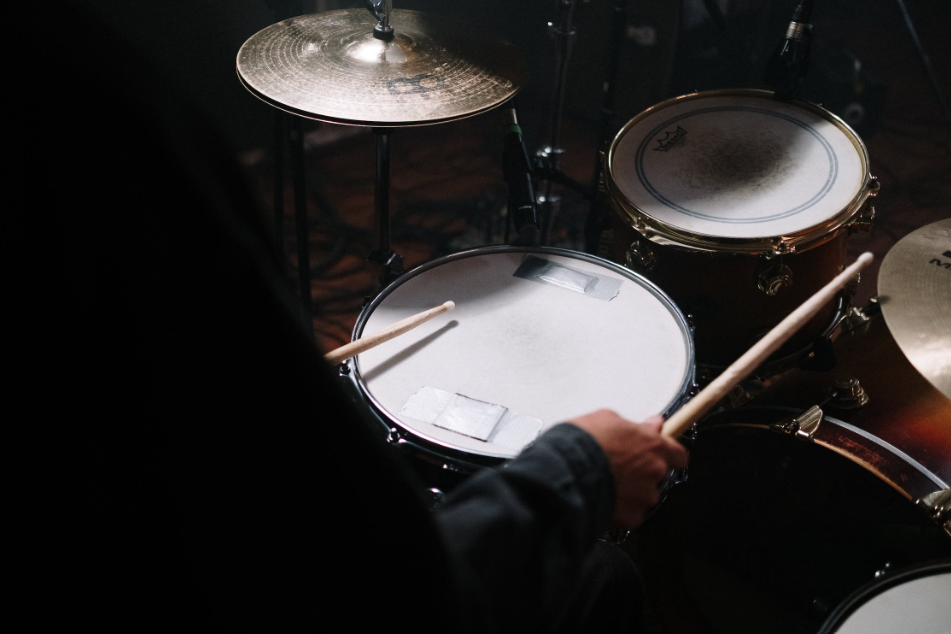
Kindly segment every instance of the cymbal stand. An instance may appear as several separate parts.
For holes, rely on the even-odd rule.
[[[392,250],[390,241],[391,233],[390,204],[390,135],[392,130],[388,128],[374,127],[373,131],[376,136],[376,171],[375,194],[376,228],[376,236],[378,248],[369,254],[368,261],[382,265],[381,282],[384,286],[400,275],[402,271],[402,257]]]
[[[374,127],[373,131],[376,136],[376,178],[375,187],[376,237],[379,247],[368,255],[368,261],[382,265],[381,283],[384,287],[402,273],[402,258],[392,250],[390,242],[391,232],[390,207],[390,139],[391,129],[383,127]],[[390,23],[390,14],[392,10],[392,0],[366,0],[366,8],[379,21],[374,30],[374,38],[390,42],[394,36],[393,29]]]
[[[568,62],[577,33],[574,27],[574,12],[577,4],[576,0],[556,0],[556,6],[560,14],[558,26],[552,22],[548,23],[549,35],[555,40],[556,58],[556,69],[549,123],[547,143],[536,151],[536,160],[548,169],[557,171],[563,149],[559,147],[561,122],[564,108],[564,98],[568,67]],[[543,214],[542,244],[547,243],[555,212],[560,201],[558,197],[551,194],[552,184],[546,179],[538,199],[547,213]]]

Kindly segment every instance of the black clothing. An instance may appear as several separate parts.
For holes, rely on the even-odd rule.
[[[216,137],[165,86],[152,80],[146,64],[80,10],[64,9],[44,39],[66,43],[54,89],[86,104],[73,110],[40,91],[31,93],[15,148],[17,200],[6,242],[21,263],[17,331],[30,353],[12,360],[23,378],[21,396],[34,399],[37,473],[41,474],[34,568],[37,592],[51,608],[35,616],[37,624],[58,621],[129,631],[197,626],[231,630],[286,631],[340,621],[355,631],[409,624],[416,631],[529,631],[561,615],[574,593],[587,557],[613,514],[613,486],[604,455],[591,437],[574,426],[557,427],[500,470],[478,473],[457,490],[434,519],[421,497],[423,487],[385,444],[377,426],[340,394],[335,374],[314,348],[250,192]]]

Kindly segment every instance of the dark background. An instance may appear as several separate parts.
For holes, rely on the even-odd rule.
[[[916,47],[897,0],[815,0],[811,66],[800,97],[822,105],[851,124],[869,147],[872,174],[882,181],[882,193],[876,203],[878,219],[871,234],[853,236],[849,249],[855,253],[868,249],[880,255],[909,231],[951,214],[951,126],[924,68],[923,55],[929,56],[938,87],[946,99],[951,95],[951,4],[932,0],[906,0],[907,10],[919,34],[921,47]],[[283,115],[246,92],[236,77],[235,60],[240,45],[260,29],[292,15],[363,6],[355,1],[230,0],[139,2],[86,0],[163,72],[173,78],[227,138],[260,195],[262,209],[269,214],[279,205],[286,221],[281,232],[292,268],[294,264],[293,195],[287,181],[274,190],[275,120]],[[643,109],[673,96],[713,88],[762,88],[766,59],[785,33],[795,0],[718,0],[725,19],[721,29],[702,0],[645,0],[628,3],[611,132]],[[395,248],[411,266],[457,249],[503,241],[499,211],[504,206],[499,113],[491,112],[461,121],[396,131],[393,136],[392,197]],[[304,120],[313,298],[324,310],[314,325],[328,345],[347,340],[363,297],[376,291],[375,272],[364,263],[372,246],[374,145],[369,130]],[[546,24],[559,18],[554,0],[448,2],[444,0],[397,1],[394,8],[427,11],[474,23],[515,43],[527,59],[529,78],[517,101],[530,152],[546,139],[555,65],[554,45]],[[580,182],[594,183],[608,45],[616,21],[613,1],[578,2],[575,17],[577,35],[570,60],[561,147],[566,151],[562,169]],[[573,192],[564,192],[549,244],[579,249],[588,203]],[[875,268],[873,264],[863,295],[874,295]],[[288,190],[281,202],[273,195]]]

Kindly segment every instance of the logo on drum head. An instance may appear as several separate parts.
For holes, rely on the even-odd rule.
[[[929,262],[929,264],[934,264],[937,266],[945,268],[951,270],[951,262],[943,262],[937,258],[932,258]],[[941,255],[951,258],[951,250],[945,252]]]
[[[687,131],[678,125],[675,131],[665,131],[663,139],[655,139],[659,147],[652,149],[655,151],[661,151],[665,152],[671,149],[680,143],[685,138]]]

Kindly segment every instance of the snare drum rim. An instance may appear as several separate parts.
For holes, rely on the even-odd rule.
[[[366,324],[373,312],[386,297],[405,282],[420,274],[443,264],[472,257],[502,253],[517,253],[561,256],[599,265],[639,284],[664,304],[675,318],[686,341],[687,353],[686,371],[677,394],[668,403],[661,414],[666,417],[681,407],[689,399],[694,384],[696,367],[695,352],[692,330],[684,314],[668,295],[655,284],[640,274],[613,262],[586,253],[555,247],[518,247],[504,245],[475,248],[441,257],[422,264],[405,273],[385,287],[376,297],[361,310],[354,327],[352,337],[353,341],[360,337]],[[448,451],[448,457],[471,463],[474,457],[497,461],[512,458],[509,454],[462,450],[457,447],[408,427],[383,407],[371,393],[360,371],[359,355],[345,362],[350,366],[352,379],[364,399],[368,401],[376,414],[381,417],[389,429],[394,426],[417,441],[422,441],[424,450],[426,444],[438,446],[441,452]],[[414,443],[402,438],[401,441]]]
[[[876,579],[860,587],[847,597],[829,616],[819,630],[818,634],[834,634],[855,611],[864,605],[872,598],[900,584],[936,574],[943,574],[951,572],[951,559],[941,559],[906,567],[896,571],[888,573],[881,579]]]
[[[782,254],[811,249],[831,240],[859,214],[873,190],[868,151],[859,136],[838,116],[817,105],[797,100],[785,100],[781,103],[804,109],[832,123],[846,135],[860,156],[863,172],[863,179],[860,189],[847,206],[822,223],[787,235],[753,238],[741,238],[718,236],[693,232],[678,228],[649,215],[628,199],[621,191],[613,176],[614,157],[618,144],[632,127],[655,112],[683,102],[714,97],[740,96],[776,101],[772,92],[758,89],[720,89],[686,94],[663,101],[642,111],[621,128],[612,141],[603,161],[603,182],[612,206],[619,218],[647,239],[658,244],[703,251],[752,254]]]

